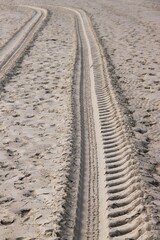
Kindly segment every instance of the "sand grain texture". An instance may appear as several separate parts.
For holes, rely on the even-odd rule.
[[[1,227],[0,225],[2,239],[54,239],[58,230],[58,224],[64,211],[63,206],[67,176],[67,172],[70,164],[71,152],[70,146],[71,126],[71,89],[72,73],[74,50],[74,41],[72,33],[73,25],[72,18],[60,12],[53,11],[53,14],[44,31],[40,33],[36,41],[28,52],[21,65],[17,68],[16,73],[6,86],[1,94],[0,112],[1,120],[1,137],[0,152],[1,158],[0,163],[1,167],[0,182],[1,180],[0,193],[1,191],[0,200],[1,208],[0,213]]]
[[[21,65],[18,64],[15,72],[1,93],[0,110],[0,194],[0,228],[2,239],[64,239],[72,239],[73,230],[88,228],[87,233],[82,233],[79,239],[101,240],[106,239],[106,234],[110,233],[110,239],[125,240],[125,236],[132,239],[159,239],[160,223],[160,123],[160,71],[159,67],[160,45],[160,3],[156,0],[122,0],[116,1],[106,0],[94,1],[62,0],[58,1],[8,0],[8,6],[1,5],[1,23],[6,26],[6,30],[0,29],[3,34],[0,44],[1,48],[34,13],[26,9],[12,6],[16,4],[36,5],[50,9],[50,20],[27,51]],[[73,151],[80,151],[77,142],[73,142],[75,133],[75,140],[81,129],[81,148],[80,165],[77,164]],[[88,20],[88,15],[99,39],[96,39]],[[76,9],[68,10],[51,6],[59,5]],[[81,86],[79,94],[76,86],[76,79]],[[92,160],[83,167],[83,155],[85,160]],[[76,184],[80,177],[79,190]],[[77,220],[72,223],[71,215]],[[102,224],[110,227],[101,229]],[[84,218],[89,225],[82,223]],[[68,198],[68,190],[72,197]],[[104,229],[105,235],[100,235]],[[96,161],[100,156],[101,162]],[[157,234],[151,236],[152,231]],[[103,49],[101,52],[99,42]],[[88,78],[93,83],[88,83]],[[99,176],[96,171],[98,166]],[[77,203],[75,202],[79,192]],[[97,222],[103,223],[98,226]]]
[[[7,43],[12,36],[17,33],[26,22],[35,14],[34,10],[27,11],[29,10],[25,7],[15,6],[10,5],[6,5],[5,2],[1,2],[3,3],[0,6],[0,49]]]

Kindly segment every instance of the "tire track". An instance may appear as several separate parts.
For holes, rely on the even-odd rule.
[[[153,235],[150,210],[145,201],[146,197],[143,192],[143,183],[139,171],[138,163],[132,151],[132,147],[129,141],[121,113],[113,92],[108,73],[106,61],[101,47],[91,25],[90,21],[84,11],[67,8],[63,8],[74,13],[77,22],[76,26],[77,36],[77,42],[81,51],[81,67],[79,68],[83,73],[81,77],[84,87],[79,91],[81,109],[80,113],[81,123],[81,127],[84,132],[81,136],[81,151],[84,151],[80,158],[80,165],[84,164],[84,159],[89,172],[87,174],[85,169],[80,166],[80,180],[78,186],[77,205],[77,211],[74,229],[74,235],[73,239],[113,239],[117,240],[128,239],[137,239],[146,240],[153,239]],[[83,201],[85,192],[88,200]],[[88,180],[86,177],[88,174]]]
[[[62,8],[68,11],[71,11],[75,18],[75,22],[77,39],[77,57],[75,65],[76,72],[74,78],[75,85],[74,93],[79,97],[75,97],[74,107],[76,108],[74,113],[76,118],[74,124],[76,133],[74,145],[76,149],[75,160],[76,164],[72,168],[70,173],[72,181],[73,190],[68,194],[66,200],[67,204],[65,218],[69,220],[67,226],[62,226],[62,239],[70,239],[70,235],[74,240],[101,240],[105,239],[124,240],[122,239],[146,240],[153,239],[153,235],[149,208],[145,202],[145,196],[143,192],[143,185],[138,168],[138,163],[133,154],[131,146],[128,139],[124,123],[116,100],[114,95],[107,70],[106,64],[102,49],[93,30],[89,19],[84,11],[67,8]],[[24,51],[29,42],[33,39],[35,31],[37,31],[47,15],[47,10],[34,7],[37,13],[10,42],[3,49],[0,79],[2,79],[11,68]],[[79,168],[79,173],[74,169]]]
[[[38,7],[24,6],[32,9],[35,10],[36,14],[28,21],[26,23],[20,30],[20,31],[15,34],[0,51],[0,76],[1,82],[5,76],[11,69],[19,58],[20,58],[28,44],[30,43],[33,38],[35,33],[40,27],[43,21],[46,19],[47,15],[47,10]]]

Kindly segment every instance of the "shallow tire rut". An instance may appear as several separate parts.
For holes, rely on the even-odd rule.
[[[25,50],[34,37],[36,32],[40,29],[40,27],[47,17],[47,10],[42,8],[29,6],[22,6],[24,7],[33,9],[35,11],[35,15],[23,26],[22,27],[5,45],[0,51],[0,80],[3,81],[5,77],[5,76],[15,65],[15,64],[20,57],[24,54]]]
[[[83,153],[80,157],[80,180],[77,185],[79,190],[77,196],[77,213],[74,228],[74,239],[113,239],[117,240],[128,239],[153,239],[153,235],[150,212],[145,202],[145,197],[142,188],[143,184],[138,169],[138,162],[135,158],[131,145],[129,141],[124,122],[111,85],[106,62],[102,49],[92,27],[89,19],[84,11],[67,8],[63,8],[70,11],[74,14],[76,23],[77,41],[77,47],[81,60],[75,64],[80,64],[79,70],[81,71],[79,84],[81,84],[79,94],[80,106],[81,138],[81,144],[80,148]]]

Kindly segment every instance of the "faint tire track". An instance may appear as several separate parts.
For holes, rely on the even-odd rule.
[[[38,7],[24,6],[32,9],[36,11],[36,14],[15,34],[0,51],[0,78],[1,82],[2,80],[5,76],[11,69],[19,58],[20,58],[28,44],[30,43],[33,38],[35,33],[40,27],[44,20],[46,19],[47,15],[47,10]]]

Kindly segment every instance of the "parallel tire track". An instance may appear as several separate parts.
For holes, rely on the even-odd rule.
[[[143,184],[140,177],[138,167],[138,163],[132,152],[132,148],[127,136],[126,130],[110,81],[105,58],[101,47],[91,25],[90,21],[85,13],[81,10],[77,10],[69,8],[64,8],[75,14],[75,17],[77,22],[76,27],[79,49],[83,49],[80,71],[84,72],[81,78],[82,83],[85,87],[81,88],[80,96],[81,114],[81,127],[88,133],[83,133],[83,137],[80,148],[86,155],[80,157],[80,176],[77,198],[74,199],[77,201],[77,213],[74,228],[74,239],[97,239],[101,240],[105,239],[124,240],[122,239],[146,240],[153,239],[153,235],[152,228],[150,211],[144,200],[145,198],[142,188]],[[84,196],[82,196],[86,191],[87,184],[82,181],[87,181],[86,174],[88,174],[88,200],[84,202]],[[84,158],[85,160],[85,165],[88,165],[88,173],[81,167],[84,166]],[[98,174],[96,169],[98,165]],[[89,150],[89,156],[87,155]]]
[[[36,14],[28,21],[26,23],[20,30],[20,31],[15,34],[12,39],[11,38],[0,51],[0,77],[1,83],[5,77],[5,76],[12,68],[18,59],[21,57],[25,50],[28,45],[32,40],[34,38],[35,32],[37,32],[41,25],[43,23],[47,16],[47,10],[39,7],[24,6],[32,9],[35,10]]]

